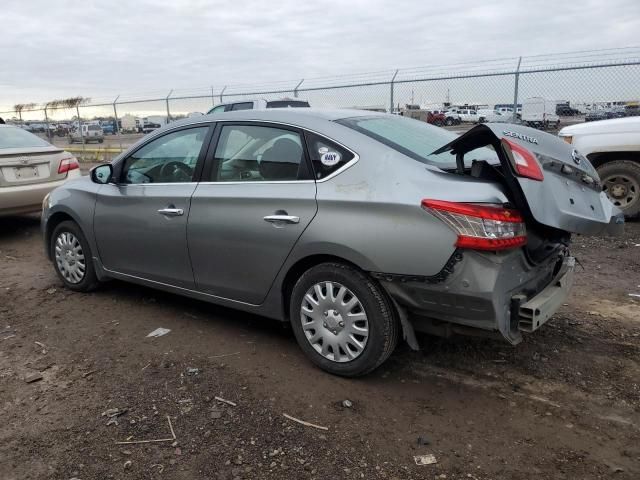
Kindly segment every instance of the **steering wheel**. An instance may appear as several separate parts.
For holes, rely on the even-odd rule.
[[[187,165],[181,162],[176,161],[172,161],[167,163],[162,166],[159,173],[161,178],[165,179],[165,178],[169,177],[173,179],[178,180],[190,181],[193,175],[193,169]]]

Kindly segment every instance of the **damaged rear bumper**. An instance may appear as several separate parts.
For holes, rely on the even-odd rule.
[[[491,253],[472,251],[457,251],[456,262],[450,262],[446,274],[433,277],[405,277],[401,275],[374,274],[395,302],[405,311],[415,330],[444,335],[455,333],[476,334],[498,334],[514,345],[522,341],[522,332],[534,331],[546,322],[564,302],[572,285],[575,260],[563,249],[548,257],[546,261],[534,265],[527,258],[522,248],[505,252]]]

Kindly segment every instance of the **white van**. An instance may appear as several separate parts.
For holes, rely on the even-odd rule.
[[[532,127],[546,129],[550,127],[558,128],[560,122],[560,118],[556,113],[556,102],[554,101],[547,100],[541,97],[532,97],[523,101],[522,107],[521,118],[522,123]]]
[[[80,131],[77,127],[69,133],[68,138],[68,142],[71,144],[75,142],[86,143],[92,142],[103,143],[104,139],[104,132],[99,124],[85,124],[87,123],[81,125],[82,133]]]

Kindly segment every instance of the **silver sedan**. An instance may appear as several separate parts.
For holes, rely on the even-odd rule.
[[[61,185],[66,181],[80,176],[79,164],[75,157],[35,135],[23,129],[10,125],[0,124],[0,215],[12,215],[40,211],[44,197],[52,190]]]
[[[574,261],[569,251],[571,233],[601,234],[621,229],[622,217],[601,192],[600,180],[588,160],[556,137],[528,128],[502,124],[479,125],[460,137],[426,123],[391,115],[346,110],[278,109],[230,112],[190,118],[152,133],[111,162],[53,192],[46,200],[42,223],[46,252],[65,287],[86,292],[108,279],[124,280],[289,322],[301,347],[312,362],[331,373],[347,376],[363,375],[379,366],[392,352],[400,337],[417,349],[415,331],[437,334],[470,333],[501,337],[514,344],[545,323],[567,296],[574,275]]]

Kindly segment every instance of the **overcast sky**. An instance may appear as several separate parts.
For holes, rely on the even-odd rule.
[[[0,108],[18,103],[37,102],[77,95],[99,99],[124,95],[167,92],[171,88],[186,89],[239,83],[262,84],[275,81],[461,62],[524,55],[640,45],[640,0],[561,1],[469,0],[454,1],[302,0],[226,1],[198,0],[82,0],[1,0],[0,17]]]

